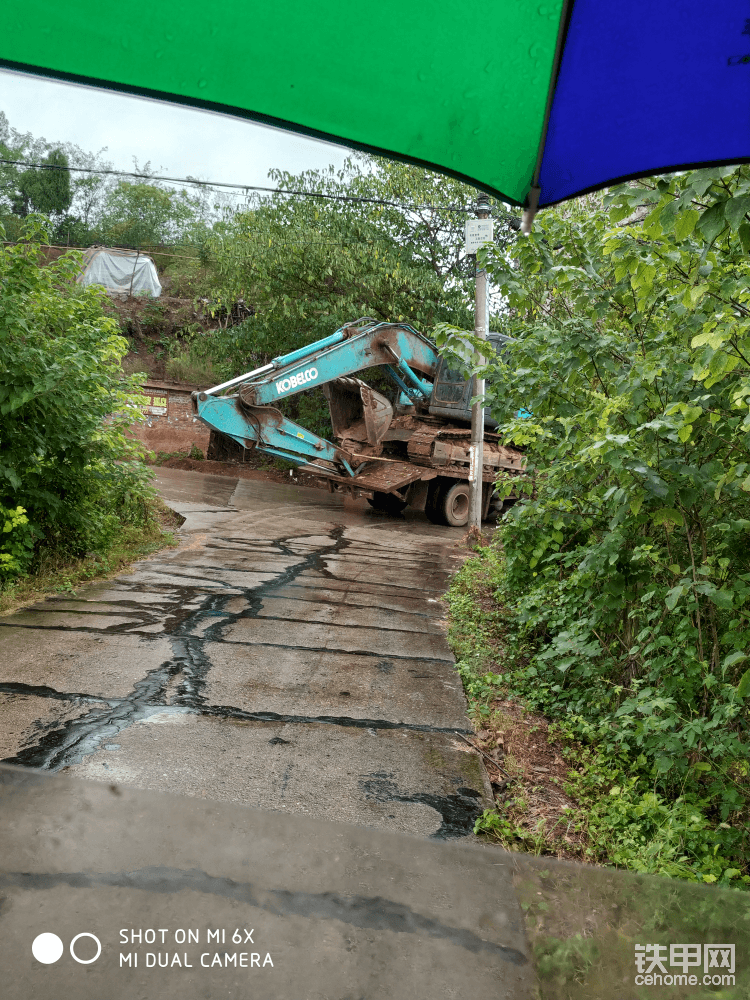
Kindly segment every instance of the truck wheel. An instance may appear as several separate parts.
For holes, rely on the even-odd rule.
[[[393,494],[379,492],[375,492],[372,498],[367,498],[368,504],[375,509],[389,513],[399,513],[407,506],[407,502]]]
[[[446,524],[456,527],[464,527],[469,521],[469,486],[468,482],[458,480],[441,495],[441,513]]]
[[[488,519],[493,520],[499,520],[505,511],[505,502],[498,491],[494,490],[491,496],[488,513]]]
[[[448,482],[437,484],[429,497],[425,512],[428,519],[434,523],[458,527],[464,526],[468,523],[469,515],[469,482],[458,480],[448,480]]]
[[[516,502],[516,498],[508,498],[502,499],[496,492],[490,504],[490,514],[495,520],[500,521],[504,516],[513,506]]]
[[[429,482],[428,487],[428,492],[425,507],[425,514],[428,520],[436,524],[444,524],[445,522],[441,513],[441,497],[447,487],[445,480],[441,478],[436,478]]]

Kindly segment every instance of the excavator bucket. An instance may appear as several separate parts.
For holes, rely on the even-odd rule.
[[[333,432],[335,437],[343,442],[347,440],[370,446],[377,453],[382,440],[389,428],[393,417],[393,409],[389,400],[362,381],[351,377],[341,377],[321,386],[328,400]]]

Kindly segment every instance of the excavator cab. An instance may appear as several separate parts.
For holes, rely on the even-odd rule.
[[[428,412],[432,416],[446,417],[458,422],[471,423],[471,409],[470,402],[473,395],[473,385],[471,381],[467,381],[459,371],[451,368],[447,359],[441,357],[437,370],[431,399]],[[500,333],[489,333],[487,340],[497,354],[507,359],[507,353],[503,349],[507,343],[512,343],[512,338]],[[498,423],[485,415],[485,428],[494,429]]]

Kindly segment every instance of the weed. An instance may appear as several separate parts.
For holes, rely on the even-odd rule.
[[[209,359],[197,356],[193,351],[179,353],[167,360],[165,366],[168,377],[177,382],[202,385],[212,385],[215,377],[214,367]]]

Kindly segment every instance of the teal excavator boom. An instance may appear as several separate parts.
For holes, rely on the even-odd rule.
[[[450,369],[429,341],[408,324],[384,323],[365,318],[343,326],[331,336],[272,360],[269,364],[193,396],[195,414],[208,427],[246,449],[254,448],[287,460],[307,471],[326,477],[332,491],[343,490],[363,497],[380,509],[397,511],[408,504],[423,508],[432,519],[458,525],[468,520],[468,420],[471,385]],[[336,444],[289,420],[273,403],[319,385],[327,395]],[[524,467],[521,453],[500,445],[497,435],[485,435],[485,480],[489,487],[501,469],[517,473]],[[355,377],[355,373],[379,366],[397,389],[393,402]]]

